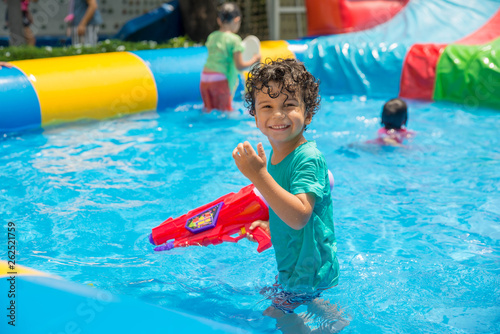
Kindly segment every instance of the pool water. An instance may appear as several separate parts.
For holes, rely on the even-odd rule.
[[[239,173],[230,154],[238,143],[248,139],[253,145],[262,140],[268,154],[270,146],[255,126],[253,118],[239,111],[233,114],[201,114],[200,105],[185,105],[161,113],[150,112],[102,122],[82,122],[34,132],[4,136],[0,141],[0,208],[4,222],[15,221],[18,231],[18,263],[63,277],[68,280],[135,297],[153,304],[207,317],[252,331],[274,333],[276,322],[260,314],[270,304],[258,291],[274,282],[276,271],[273,250],[257,253],[255,244],[246,240],[216,246],[183,248],[156,254],[147,239],[151,229],[169,217],[176,217],[229,192],[235,192],[250,182]],[[369,146],[362,143],[374,137],[379,125],[382,100],[354,96],[324,97],[321,110],[314,118],[306,137],[316,141],[335,177],[333,199],[341,276],[339,285],[323,295],[350,322],[343,333],[500,333],[500,112],[484,109],[470,109],[450,104],[409,103],[409,128],[417,132],[417,137],[402,148]],[[316,318],[305,315],[315,328],[331,321],[328,315]]]

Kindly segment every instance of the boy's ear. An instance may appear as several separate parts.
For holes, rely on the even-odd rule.
[[[310,112],[306,114],[304,123],[305,125],[309,125],[310,124],[312,120],[312,115],[313,117],[312,112],[311,114]]]
[[[239,16],[238,16],[234,18],[234,22],[236,23],[240,21],[241,21],[241,17]]]

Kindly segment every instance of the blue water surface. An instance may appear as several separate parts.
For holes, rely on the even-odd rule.
[[[17,225],[18,263],[63,277],[68,280],[135,297],[153,304],[207,317],[255,332],[276,332],[276,322],[261,315],[270,303],[258,291],[274,282],[276,271],[273,250],[257,253],[255,244],[247,240],[215,246],[183,248],[155,254],[147,238],[152,228],[171,216],[178,216],[229,192],[235,192],[249,183],[238,171],[230,155],[239,142],[248,140],[254,145],[262,141],[269,155],[270,146],[255,126],[253,118],[241,112],[230,114],[202,114],[200,105],[185,105],[161,113],[150,112],[102,122],[82,122],[28,133],[8,135],[0,139],[0,209],[4,222],[13,221]],[[306,313],[301,314],[313,329],[341,319],[351,323],[343,329],[347,333],[500,333],[500,135],[500,112],[486,109],[467,109],[463,106],[410,102],[409,127],[418,135],[404,147],[381,147],[362,143],[374,137],[379,125],[382,100],[354,96],[324,97],[321,111],[315,117],[305,137],[316,141],[335,177],[333,199],[341,278],[338,286],[327,291],[323,297],[331,303],[331,314],[316,317]]]

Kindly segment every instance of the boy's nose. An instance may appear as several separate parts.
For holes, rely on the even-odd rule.
[[[275,109],[273,114],[277,117],[279,117],[284,118],[286,115],[285,111],[281,108],[277,108]]]

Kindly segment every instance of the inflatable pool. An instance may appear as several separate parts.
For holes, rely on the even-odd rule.
[[[240,329],[224,324],[180,312],[157,307],[123,296],[116,296],[107,291],[102,290],[69,282],[45,273],[18,265],[13,269],[9,269],[7,262],[0,261],[0,288],[10,295],[8,300],[12,301],[6,309],[7,318],[0,325],[3,333],[64,333],[73,332],[96,333],[107,333],[114,332],[131,333],[154,332],[161,328],[166,329],[170,332],[185,332],[186,328],[204,333],[226,333],[245,332]]]
[[[499,2],[490,0],[472,3],[464,0],[435,1],[411,0],[386,21],[370,29],[338,35],[318,37],[310,40],[262,42],[262,56],[267,57],[297,57],[321,80],[323,96],[349,94],[376,97],[400,96],[410,98],[461,103],[469,107],[482,106],[500,108],[498,22]],[[6,133],[22,131],[85,119],[103,119],[149,111],[161,111],[187,102],[200,103],[199,77],[206,55],[205,47],[127,52],[12,62],[13,68],[0,69],[0,131]],[[32,333],[31,324],[40,324],[40,332],[70,332],[82,328],[91,333],[155,331],[168,323],[173,330],[195,332],[245,332],[239,329],[165,308],[157,307],[91,287],[74,284],[49,275],[24,268],[17,273],[15,280],[19,294],[17,313],[30,316],[19,321],[18,333]],[[2,291],[9,291],[11,271],[2,263]],[[15,184],[15,199],[25,197],[24,184]],[[43,173],[44,163],[29,155],[28,162],[36,165]],[[62,175],[64,185],[56,185],[60,191],[74,191],[65,185],[71,181]],[[80,163],[71,159],[73,153],[61,154],[73,165]],[[183,190],[180,196],[196,193],[197,189]],[[95,205],[89,198],[88,202],[71,204],[75,206]],[[1,332],[10,332],[6,322],[1,322]],[[42,175],[36,174],[27,183],[36,183]],[[353,258],[353,263],[363,266],[363,259]],[[179,163],[183,156],[166,157]],[[52,225],[47,233],[61,233]],[[173,171],[167,178],[174,180],[178,175]],[[347,148],[342,154],[354,156]],[[483,206],[495,208],[494,201]],[[37,235],[29,235],[27,240],[33,241]],[[111,247],[124,247],[116,241]],[[45,206],[41,205],[36,210],[45,211]],[[87,322],[93,313],[95,321]],[[86,132],[84,127],[73,132]],[[165,142],[176,139],[166,136]],[[59,141],[51,146],[62,146]],[[126,147],[133,148],[134,141]],[[164,272],[170,268],[158,268]]]

